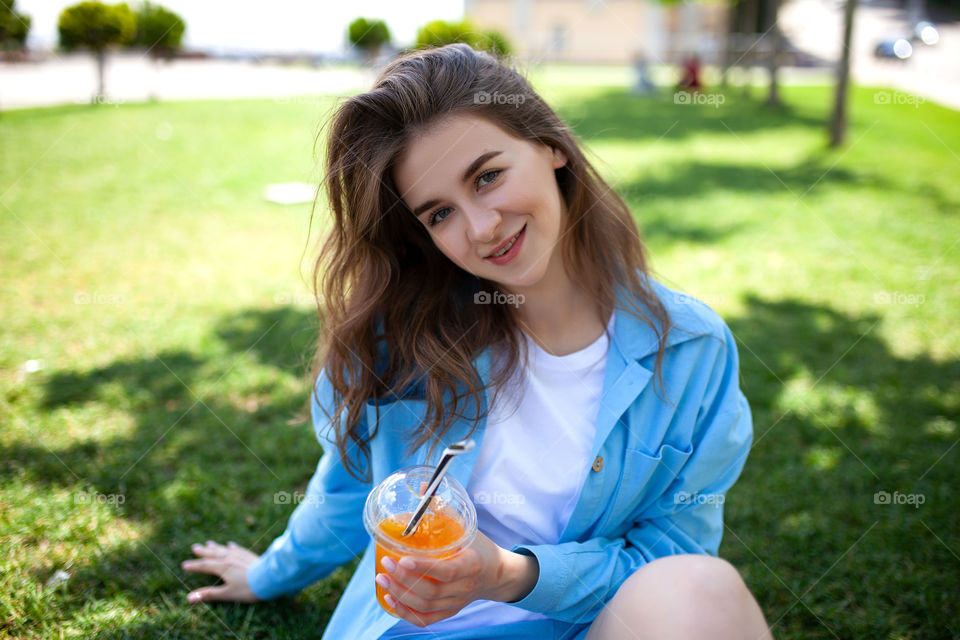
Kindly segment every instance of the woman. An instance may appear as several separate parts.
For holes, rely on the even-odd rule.
[[[769,638],[763,615],[735,569],[716,555],[722,532],[722,500],[742,469],[753,436],[749,407],[738,387],[738,359],[733,336],[715,313],[651,280],[635,223],[624,203],[593,170],[570,131],[519,74],[491,57],[460,44],[402,55],[383,71],[372,90],[344,101],[332,120],[327,149],[326,185],[334,222],[314,272],[323,327],[311,414],[325,453],[285,532],[259,557],[234,543],[197,545],[186,569],[219,575],[226,584],[191,592],[190,601],[252,601],[293,594],[367,550],[325,631],[324,638],[477,637],[592,638]],[[394,470],[410,464],[435,464],[442,447],[469,435],[479,446],[457,458],[451,469],[476,502],[480,532],[469,548],[455,558],[430,563],[406,557],[375,575],[401,620],[387,614],[375,601],[372,543],[362,527],[361,509],[369,490]]]

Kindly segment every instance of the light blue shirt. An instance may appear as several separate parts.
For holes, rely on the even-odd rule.
[[[519,545],[511,550],[537,557],[540,576],[532,592],[512,606],[545,614],[559,623],[590,623],[632,572],[658,557],[684,553],[717,555],[723,528],[722,517],[725,494],[739,476],[752,443],[752,421],[748,403],[739,388],[739,363],[735,340],[723,320],[706,305],[651,280],[655,292],[667,309],[672,321],[663,362],[663,389],[653,379],[658,337],[647,324],[624,311],[625,301],[618,300],[613,338],[610,345],[592,452],[593,463],[558,545]],[[316,387],[319,400],[312,403],[313,423],[325,451],[301,501],[292,514],[286,530],[248,570],[247,578],[253,592],[262,599],[295,594],[366,550],[323,635],[324,639],[377,639],[398,620],[381,609],[375,598],[373,544],[362,524],[361,511],[370,488],[398,468],[413,464],[435,464],[443,447],[438,446],[429,460],[424,447],[407,457],[404,436],[425,415],[426,401],[406,398],[366,403],[364,428],[378,427],[371,441],[372,484],[358,481],[347,473],[334,446],[326,413],[333,404],[332,388],[322,373]],[[481,445],[486,421],[481,421],[472,435],[478,446],[454,460],[449,472],[467,486]],[[465,438],[472,424],[463,419],[453,424],[442,445]],[[486,349],[474,363],[484,382],[489,381],[490,349]],[[545,620],[545,632],[558,627]],[[472,405],[462,415],[474,415]]]

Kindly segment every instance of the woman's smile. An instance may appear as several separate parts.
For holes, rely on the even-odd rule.
[[[500,247],[497,251],[486,257],[486,259],[498,265],[504,265],[513,260],[519,254],[523,241],[525,235],[526,225],[519,232]]]

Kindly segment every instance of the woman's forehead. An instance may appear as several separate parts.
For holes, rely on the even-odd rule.
[[[504,129],[488,119],[474,114],[455,114],[442,117],[425,125],[412,135],[406,145],[401,157],[415,155],[418,150],[433,144],[439,144],[451,149],[460,149],[490,137],[499,138],[506,138],[511,137]]]
[[[463,172],[480,155],[493,151],[508,152],[527,141],[515,137],[502,128],[486,118],[470,114],[458,114],[446,117],[428,125],[412,136],[398,157],[393,169],[394,180],[401,192],[401,196],[405,199],[428,179],[432,181],[460,181]]]

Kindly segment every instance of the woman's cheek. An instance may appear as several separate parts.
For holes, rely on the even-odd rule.
[[[452,260],[456,261],[455,253],[453,250],[453,246],[446,233],[438,233],[433,236],[433,239],[436,246],[443,254]]]
[[[463,269],[468,270],[465,261],[468,254],[469,248],[468,244],[462,239],[447,237],[456,234],[455,230],[450,229],[454,233],[445,233],[434,236],[435,243],[438,249],[449,259],[455,264]]]

